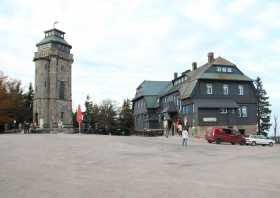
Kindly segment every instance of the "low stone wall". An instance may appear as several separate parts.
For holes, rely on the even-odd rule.
[[[133,135],[134,133],[134,135],[147,136],[162,136],[163,134],[163,130],[161,129],[148,129],[146,130],[139,131],[134,131]]]

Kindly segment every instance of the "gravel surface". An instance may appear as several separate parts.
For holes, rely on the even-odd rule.
[[[244,146],[225,144],[218,145],[206,143],[204,140],[190,139],[189,144],[186,148],[181,146],[179,137],[141,137],[133,136],[127,137],[92,135],[79,135],[55,134],[35,135],[12,134],[10,135],[0,135],[0,198],[49,198],[53,197],[62,198],[97,198],[101,197],[138,198],[147,198],[152,197],[159,198],[172,197],[176,198],[185,197],[205,198],[230,197],[234,198],[238,197],[247,198],[253,197],[274,198],[280,198],[280,144],[272,147],[254,146]]]

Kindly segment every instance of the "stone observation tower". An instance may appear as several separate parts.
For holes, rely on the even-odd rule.
[[[54,28],[44,32],[46,37],[36,45],[38,47],[33,60],[35,63],[35,91],[33,107],[33,120],[39,128],[45,128],[52,132],[57,131],[58,128],[67,128],[69,129],[73,127],[72,122],[72,104],[71,81],[71,69],[73,61],[73,56],[70,52],[72,46],[68,44],[64,38],[64,32]]]

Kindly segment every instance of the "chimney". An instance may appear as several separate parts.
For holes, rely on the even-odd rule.
[[[208,62],[209,64],[213,62],[214,60],[214,53],[213,52],[209,52],[208,55]]]
[[[198,63],[194,62],[192,64],[192,69],[193,71],[197,69],[197,64]]]
[[[176,72],[174,72],[174,80],[178,78],[178,73]]]

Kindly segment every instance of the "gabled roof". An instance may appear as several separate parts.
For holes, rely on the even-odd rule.
[[[203,73],[200,77],[199,79],[214,80],[224,80],[241,81],[254,81],[245,75],[237,74],[220,73]]]
[[[234,66],[236,65],[223,58],[219,56],[220,57],[215,58],[214,62],[211,64],[216,65],[223,65]]]
[[[243,81],[251,81],[253,80],[243,74],[218,73],[213,73],[205,72],[213,65],[232,66],[236,67],[236,65],[225,59],[221,57],[216,57],[212,63],[207,63],[190,72],[186,73],[187,79],[187,80],[183,82],[184,83],[178,85],[174,85],[171,83],[165,91],[161,93],[161,96],[168,95],[174,92],[179,91],[180,93],[180,97],[183,98],[181,99],[190,97],[196,85],[197,81],[201,79],[206,80],[222,80]]]
[[[159,102],[158,104],[157,96],[145,96],[144,99],[144,103],[145,101],[146,108],[154,108],[159,107]]]
[[[145,104],[146,108],[157,108],[159,105],[158,101],[158,97],[162,91],[166,89],[166,87],[171,83],[168,81],[147,81],[145,80],[138,86],[136,94],[133,100],[131,101],[134,101],[142,97],[143,97]]]
[[[158,96],[162,90],[166,89],[166,88],[170,82],[168,81],[147,81],[145,80],[138,86],[136,94],[133,100],[134,100],[140,97],[145,96]]]

